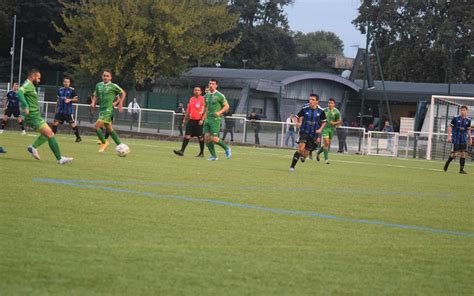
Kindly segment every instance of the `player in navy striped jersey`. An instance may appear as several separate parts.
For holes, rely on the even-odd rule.
[[[76,143],[81,142],[81,138],[79,134],[79,131],[74,118],[73,113],[73,103],[78,103],[78,97],[76,94],[75,89],[71,87],[71,81],[69,77],[64,77],[63,82],[63,87],[58,90],[57,97],[57,112],[55,115],[52,128],[52,131],[56,134],[58,129],[58,125],[63,123],[67,121],[71,128],[74,132],[76,137]]]
[[[300,129],[297,150],[294,154],[289,172],[292,172],[298,161],[301,157],[302,160],[308,156],[309,152],[315,150],[317,146],[317,140],[326,124],[326,119],[324,110],[318,105],[319,97],[316,93],[309,96],[309,106],[302,109],[297,115],[298,122],[297,125]]]
[[[464,170],[465,160],[465,156],[468,146],[472,146],[471,123],[471,119],[467,117],[468,111],[468,106],[461,106],[460,111],[460,115],[455,116],[448,127],[448,141],[451,141],[452,145],[452,150],[450,155],[444,167],[444,171],[447,171],[448,167],[452,160],[456,158],[456,154],[460,156],[460,169],[459,173],[466,174]]]
[[[19,87],[19,83],[14,83],[13,86],[12,90],[11,90],[7,93],[4,108],[5,111],[1,126],[0,127],[0,134],[3,133],[6,124],[8,120],[11,116],[14,116],[17,120],[18,124],[19,124],[22,131],[22,135],[26,135],[26,133],[23,122],[23,119],[20,114],[20,105],[19,100],[16,93]]]

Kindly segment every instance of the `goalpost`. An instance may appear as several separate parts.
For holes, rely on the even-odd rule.
[[[453,117],[459,114],[460,107],[464,105],[468,106],[468,117],[472,118],[474,114],[474,97],[461,97],[453,96],[433,95],[431,98],[431,103],[429,107],[428,128],[427,132],[428,136],[426,155],[427,160],[445,159],[451,150],[451,143],[448,143],[447,138],[448,127]]]
[[[368,131],[367,151],[367,155],[376,155],[383,156],[398,157],[398,150],[399,134],[394,132]]]

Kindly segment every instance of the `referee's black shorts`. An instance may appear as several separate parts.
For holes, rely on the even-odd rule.
[[[305,143],[305,150],[310,151],[310,152],[315,150],[317,147],[317,143],[315,142],[317,138],[317,136],[315,137],[308,134],[304,132],[300,131],[299,136],[297,143]]]
[[[463,152],[467,151],[467,143],[463,144],[452,144],[452,152]]]
[[[190,135],[193,137],[199,137],[203,135],[203,125],[199,125],[199,120],[189,120],[187,124],[186,125],[185,135]]]

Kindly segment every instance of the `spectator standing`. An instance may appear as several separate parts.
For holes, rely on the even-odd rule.
[[[394,131],[393,127],[391,126],[389,121],[385,121],[385,124],[382,130],[382,132],[391,133],[395,132]],[[393,151],[392,147],[393,145],[393,137],[390,135],[387,136],[388,150],[392,153]]]
[[[259,115],[257,115],[255,111],[252,111],[250,115],[246,118],[251,122],[251,126],[254,132],[255,140],[255,144],[258,145],[260,144],[259,137],[260,124],[258,121],[262,120],[261,119]]]
[[[288,148],[288,144],[290,137],[292,143],[291,147],[295,147],[295,143],[296,127],[295,127],[297,122],[296,117],[295,119],[294,113],[290,113],[290,115],[286,120],[286,133],[285,144]]]
[[[132,131],[133,125],[139,118],[139,114],[141,111],[141,109],[138,103],[136,98],[134,98],[132,102],[129,103],[128,108],[128,113],[131,115],[132,119],[130,127],[130,131],[131,129]]]
[[[338,138],[339,148],[337,152],[340,153],[347,153],[348,149],[347,150],[347,145],[346,140],[348,132],[348,129],[343,127],[347,127],[347,122],[344,122],[342,128],[340,127],[336,129],[337,134]]]
[[[183,126],[184,126],[183,122],[185,111],[183,104],[184,103],[179,103],[179,104],[176,110],[175,111],[176,115],[177,115],[175,120],[178,124],[179,134],[180,132],[179,136],[183,136]]]
[[[222,140],[225,140],[227,133],[230,133],[231,140],[229,141],[233,142],[234,132],[235,124],[234,119],[230,118],[233,115],[231,111],[229,110],[225,115],[225,126]]]
[[[394,130],[392,126],[391,126],[389,121],[385,121],[385,124],[383,129],[381,130],[384,132],[394,132]]]

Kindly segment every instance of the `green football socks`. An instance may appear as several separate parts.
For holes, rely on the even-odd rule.
[[[44,143],[48,141],[48,138],[42,135],[40,135],[35,141],[32,146],[36,149],[37,148],[44,144]]]
[[[216,153],[214,144],[212,141],[206,144],[210,152],[213,157],[216,157]]]
[[[96,133],[98,137],[102,144],[103,144],[107,141],[106,140],[103,134],[102,129],[97,129]]]
[[[116,144],[117,145],[121,144],[121,141],[118,135],[115,131],[114,129],[110,134],[112,138]]]
[[[324,152],[324,156],[325,160],[328,160],[329,150],[328,149],[324,149],[323,152]]]
[[[49,146],[57,160],[60,160],[61,158],[61,154],[60,150],[59,145],[54,137],[51,138],[47,139]]]
[[[217,144],[225,150],[229,149],[228,148],[228,147],[220,138],[219,141]]]

